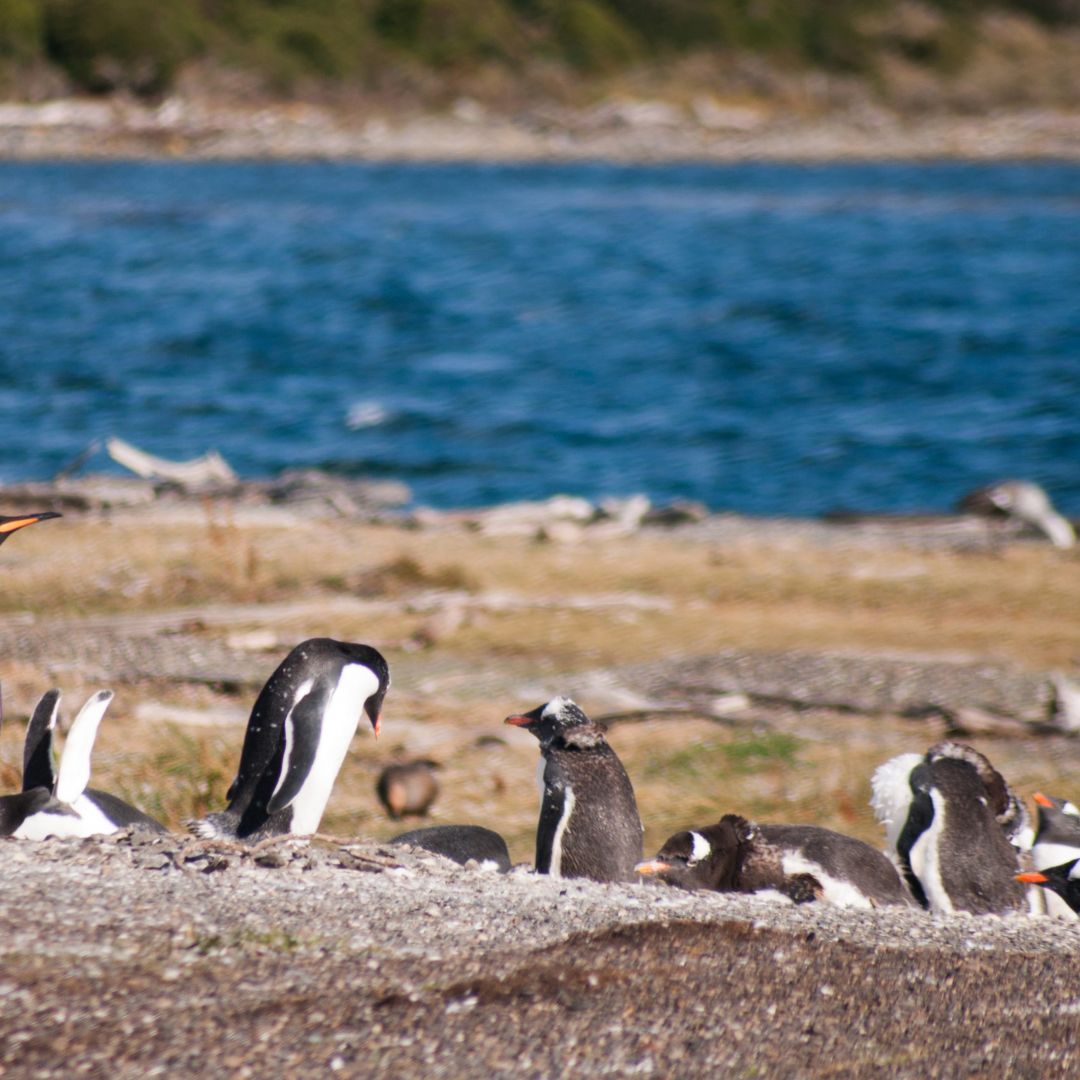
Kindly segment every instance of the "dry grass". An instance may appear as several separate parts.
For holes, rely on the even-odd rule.
[[[89,521],[70,518],[28,530],[3,549],[1,611],[39,618],[161,611],[302,600],[302,609],[272,624],[282,644],[314,633],[362,639],[384,648],[395,672],[382,743],[358,735],[323,824],[328,832],[386,837],[403,827],[385,820],[373,795],[377,771],[396,756],[433,756],[444,764],[434,820],[491,822],[506,835],[517,858],[530,858],[536,810],[534,741],[500,725],[501,717],[560,690],[559,674],[605,665],[739,648],[851,649],[1004,659],[1039,670],[1080,666],[1080,559],[1037,545],[1016,545],[996,555],[810,547],[794,539],[781,545],[715,546],[650,535],[566,547],[483,537],[463,531],[418,531],[330,522],[256,523],[205,508],[164,520]],[[926,746],[935,732],[908,722],[821,715],[791,719],[778,729],[734,729],[690,718],[619,726],[610,735],[636,784],[651,850],[676,829],[735,810],[766,819],[817,822],[877,840],[866,806],[871,768],[892,753]],[[136,721],[135,707],[148,698],[212,711],[221,704],[249,706],[252,694],[229,698],[202,687],[120,686],[96,749],[94,784],[130,799],[173,826],[222,803],[239,751],[243,728],[184,727]],[[990,756],[1008,761],[1023,791],[1040,784],[1074,796],[1075,751],[1042,743],[985,743]],[[432,589],[451,589],[469,597],[468,615],[423,652],[402,651],[429,616],[410,609],[409,598]],[[24,715],[52,680],[45,672],[0,660],[9,719]],[[0,736],[0,784],[8,792],[17,785],[23,725],[9,722]],[[321,605],[342,595],[385,601],[377,619],[358,610],[327,615]],[[263,626],[269,619],[249,612],[214,624],[207,634]],[[89,687],[72,671],[60,676],[72,713]],[[267,675],[286,649],[266,654]],[[477,745],[484,734],[500,736],[499,745]],[[517,605],[494,604],[494,595],[516,597]]]

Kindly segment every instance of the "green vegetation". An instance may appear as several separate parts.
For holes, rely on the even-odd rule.
[[[646,66],[662,74],[689,54],[719,57],[754,54],[786,70],[814,69],[874,78],[882,65],[895,59],[942,75],[963,65],[976,37],[971,30],[984,15],[999,12],[1022,15],[1052,27],[1080,24],[1078,0],[935,0],[899,5],[887,0],[168,0],[0,0],[0,72],[8,89],[18,92],[27,73],[46,71],[61,76],[71,90],[93,93],[125,92],[150,99],[171,91],[186,68],[239,73],[265,93],[398,89],[451,82],[495,70],[511,81],[531,71],[562,72],[567,76],[607,76]]]

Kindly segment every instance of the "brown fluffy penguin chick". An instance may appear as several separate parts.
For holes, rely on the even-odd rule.
[[[777,892],[798,903],[819,899],[839,906],[872,907],[892,905],[910,906],[914,904],[893,865],[884,855],[857,839],[819,827],[806,825],[759,825],[731,813],[713,825],[676,834],[666,842],[655,859],[637,865],[638,873],[657,875],[663,881],[682,888],[745,892]]]
[[[387,766],[379,776],[376,789],[378,797],[390,818],[396,820],[406,816],[424,816],[437,797],[439,788],[432,771],[441,767],[429,758]]]

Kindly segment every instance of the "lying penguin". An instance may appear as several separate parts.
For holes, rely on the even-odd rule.
[[[889,847],[895,851],[911,891],[920,904],[935,912],[965,911],[978,914],[1003,913],[1025,909],[1025,891],[1014,877],[1019,870],[1018,852],[1030,847],[1031,831],[1024,806],[984,755],[963,744],[947,741],[932,746],[926,755],[902,754],[879,767],[873,776],[871,804],[879,821],[885,826]]]
[[[1072,802],[1036,793],[1033,797],[1038,809],[1037,829],[1031,853],[1034,870],[1045,872],[1080,859],[1080,810]],[[1045,891],[1047,911],[1051,915],[1072,920],[1077,917],[1076,908],[1070,906],[1065,897],[1048,887]]]
[[[634,867],[642,858],[643,831],[631,782],[618,758],[606,740],[603,728],[591,722],[573,701],[559,696],[527,713],[506,718],[505,723],[528,730],[539,740],[541,751],[540,773],[541,805],[536,844],[536,871],[556,877],[580,877],[602,882],[636,881]]]
[[[391,819],[397,820],[406,815],[424,816],[438,795],[439,787],[432,771],[441,767],[437,763],[428,759],[414,761],[387,766],[379,776],[376,787],[377,796]]]
[[[474,861],[482,867],[490,867],[504,873],[512,867],[506,841],[495,831],[477,825],[443,825],[417,829],[402,834],[392,839],[390,844],[417,847],[444,856],[461,865]]]
[[[735,814],[727,814],[717,824],[676,834],[667,840],[655,859],[637,864],[636,870],[681,888],[730,892],[779,894],[799,903],[817,899],[840,906],[867,908],[886,906],[915,906],[892,861],[866,843],[824,828],[806,825],[759,825]]]
[[[1073,859],[1065,863],[1039,871],[1031,871],[1017,874],[1017,882],[1042,885],[1051,896],[1060,899],[1074,917],[1080,913],[1080,860]]]
[[[13,516],[0,516],[0,545],[13,533],[27,526],[46,520],[63,516],[57,512],[40,512]]]
[[[315,834],[362,713],[367,714],[376,737],[379,733],[381,708],[390,684],[388,665],[380,653],[370,646],[317,637],[298,644],[279,665],[259,694],[249,719],[237,774],[227,794],[228,808],[187,824],[201,838],[227,838],[253,841],[276,835]]]
[[[160,823],[117,797],[89,787],[91,753],[99,724],[113,698],[112,691],[100,691],[90,697],[71,725],[55,776],[53,768],[52,736],[56,726],[61,691],[53,689],[47,692],[39,702],[30,720],[24,745],[23,788],[21,793],[0,798],[0,834],[26,839],[43,839],[47,837],[83,837],[112,833],[124,828],[135,828],[162,833],[167,832]]]

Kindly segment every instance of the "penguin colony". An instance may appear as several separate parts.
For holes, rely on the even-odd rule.
[[[941,741],[922,754],[902,754],[881,765],[873,775],[871,805],[887,836],[886,855],[859,840],[813,825],[758,824],[734,813],[670,836],[653,859],[643,860],[643,829],[630,779],[599,725],[565,696],[504,720],[534,736],[539,744],[540,809],[534,869],[541,874],[606,882],[656,880],[678,888],[775,896],[797,904],[818,901],[849,907],[920,907],[936,913],[998,914],[1031,910],[1075,919],[1080,911],[1080,810],[1070,802],[1036,793],[1038,824],[1033,830],[1024,805],[985,756],[960,742]],[[318,638],[297,644],[274,671],[254,702],[226,808],[187,825],[197,837],[253,843],[274,836],[315,834],[362,714],[377,738],[391,675],[385,658],[369,645]],[[93,836],[127,828],[166,832],[161,824],[113,795],[89,787],[91,754],[96,733],[114,695],[106,689],[91,695],[72,722],[56,769],[53,749],[61,692],[46,691],[29,720],[25,740],[22,791],[0,797],[0,836],[30,839]],[[392,840],[505,873],[511,866],[507,845],[498,833],[476,824],[418,828]],[[380,779],[378,794],[392,817],[424,813],[437,792],[429,760],[389,767]],[[0,545],[16,530],[60,514],[44,513],[0,518]]]

